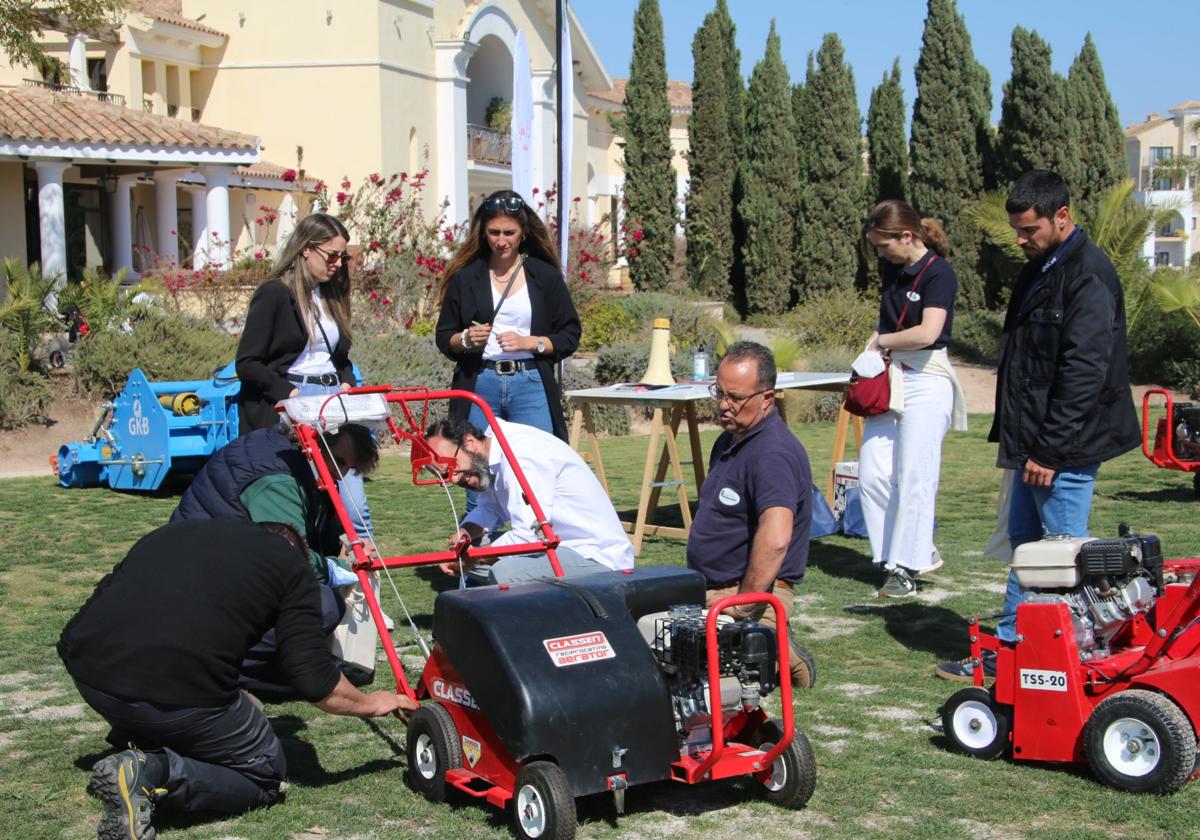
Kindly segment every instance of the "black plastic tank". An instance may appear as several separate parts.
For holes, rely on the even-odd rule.
[[[630,785],[670,778],[670,765],[680,757],[670,693],[656,659],[635,624],[639,617],[680,604],[704,604],[705,586],[701,574],[673,567],[654,567],[518,585],[442,592],[434,602],[434,638],[502,742],[519,763],[546,757],[559,764],[577,796],[605,791],[609,775],[625,772]]]

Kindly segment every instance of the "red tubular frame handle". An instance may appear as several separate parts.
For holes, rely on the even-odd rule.
[[[779,598],[770,592],[754,592],[730,595],[720,599],[708,608],[706,623],[706,648],[709,685],[709,702],[713,741],[711,754],[689,774],[693,780],[701,780],[721,758],[726,748],[723,714],[721,706],[719,652],[717,642],[717,621],[722,611],[726,608],[748,604],[768,604],[774,611],[776,618],[777,655],[784,724],[783,738],[762,758],[763,773],[768,771],[773,763],[790,744],[794,736],[794,725],[792,705],[792,689],[790,675],[790,653],[787,636],[787,615]]]

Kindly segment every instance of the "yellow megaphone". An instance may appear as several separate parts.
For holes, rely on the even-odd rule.
[[[670,323],[669,319],[659,318],[654,321],[650,353],[648,366],[639,384],[655,386],[668,386],[676,383],[671,372],[669,355]]]

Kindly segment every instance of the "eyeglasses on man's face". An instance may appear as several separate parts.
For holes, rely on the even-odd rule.
[[[515,214],[519,212],[525,204],[519,196],[499,196],[497,197],[490,197],[484,200],[482,205],[485,210],[504,210],[511,214]]]
[[[321,255],[328,266],[333,266],[339,263],[348,266],[352,256],[346,251],[328,251],[317,245],[312,245],[312,249]]]
[[[739,396],[725,392],[714,383],[708,386],[708,390],[712,398],[719,403],[726,401],[736,410],[740,410],[748,401],[754,397],[765,393],[774,389],[771,388],[765,388],[745,396]]]

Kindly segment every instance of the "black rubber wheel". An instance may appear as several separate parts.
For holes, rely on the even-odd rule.
[[[948,699],[941,709],[943,732],[958,751],[983,759],[991,760],[1000,757],[1008,750],[1011,727],[1011,708],[995,702],[988,691],[979,687],[969,687],[958,691]]]
[[[574,840],[577,824],[575,802],[565,774],[558,765],[548,761],[534,761],[522,768],[517,775],[513,793],[512,818],[513,830],[517,837],[527,840]]]
[[[406,754],[407,758],[407,777],[412,788],[431,802],[444,802],[447,794],[446,771],[462,766],[461,749],[457,729],[450,714],[439,704],[421,706],[413,715],[408,725]]]
[[[1106,698],[1095,708],[1084,729],[1084,746],[1090,767],[1098,778],[1116,788],[1131,792],[1165,794],[1174,792],[1182,786],[1196,765],[1196,734],[1182,710],[1167,697],[1150,691],[1130,689]]]
[[[772,765],[772,775],[767,782],[761,783],[766,800],[782,807],[797,809],[802,807],[809,801],[815,789],[817,771],[815,757],[808,739],[799,728],[795,728],[792,741]],[[763,723],[755,734],[754,745],[768,752],[783,736],[784,726],[781,720],[771,719]]]
[[[64,367],[66,362],[65,356],[63,352],[59,350],[54,350],[49,354],[48,361],[52,369],[60,369]]]

